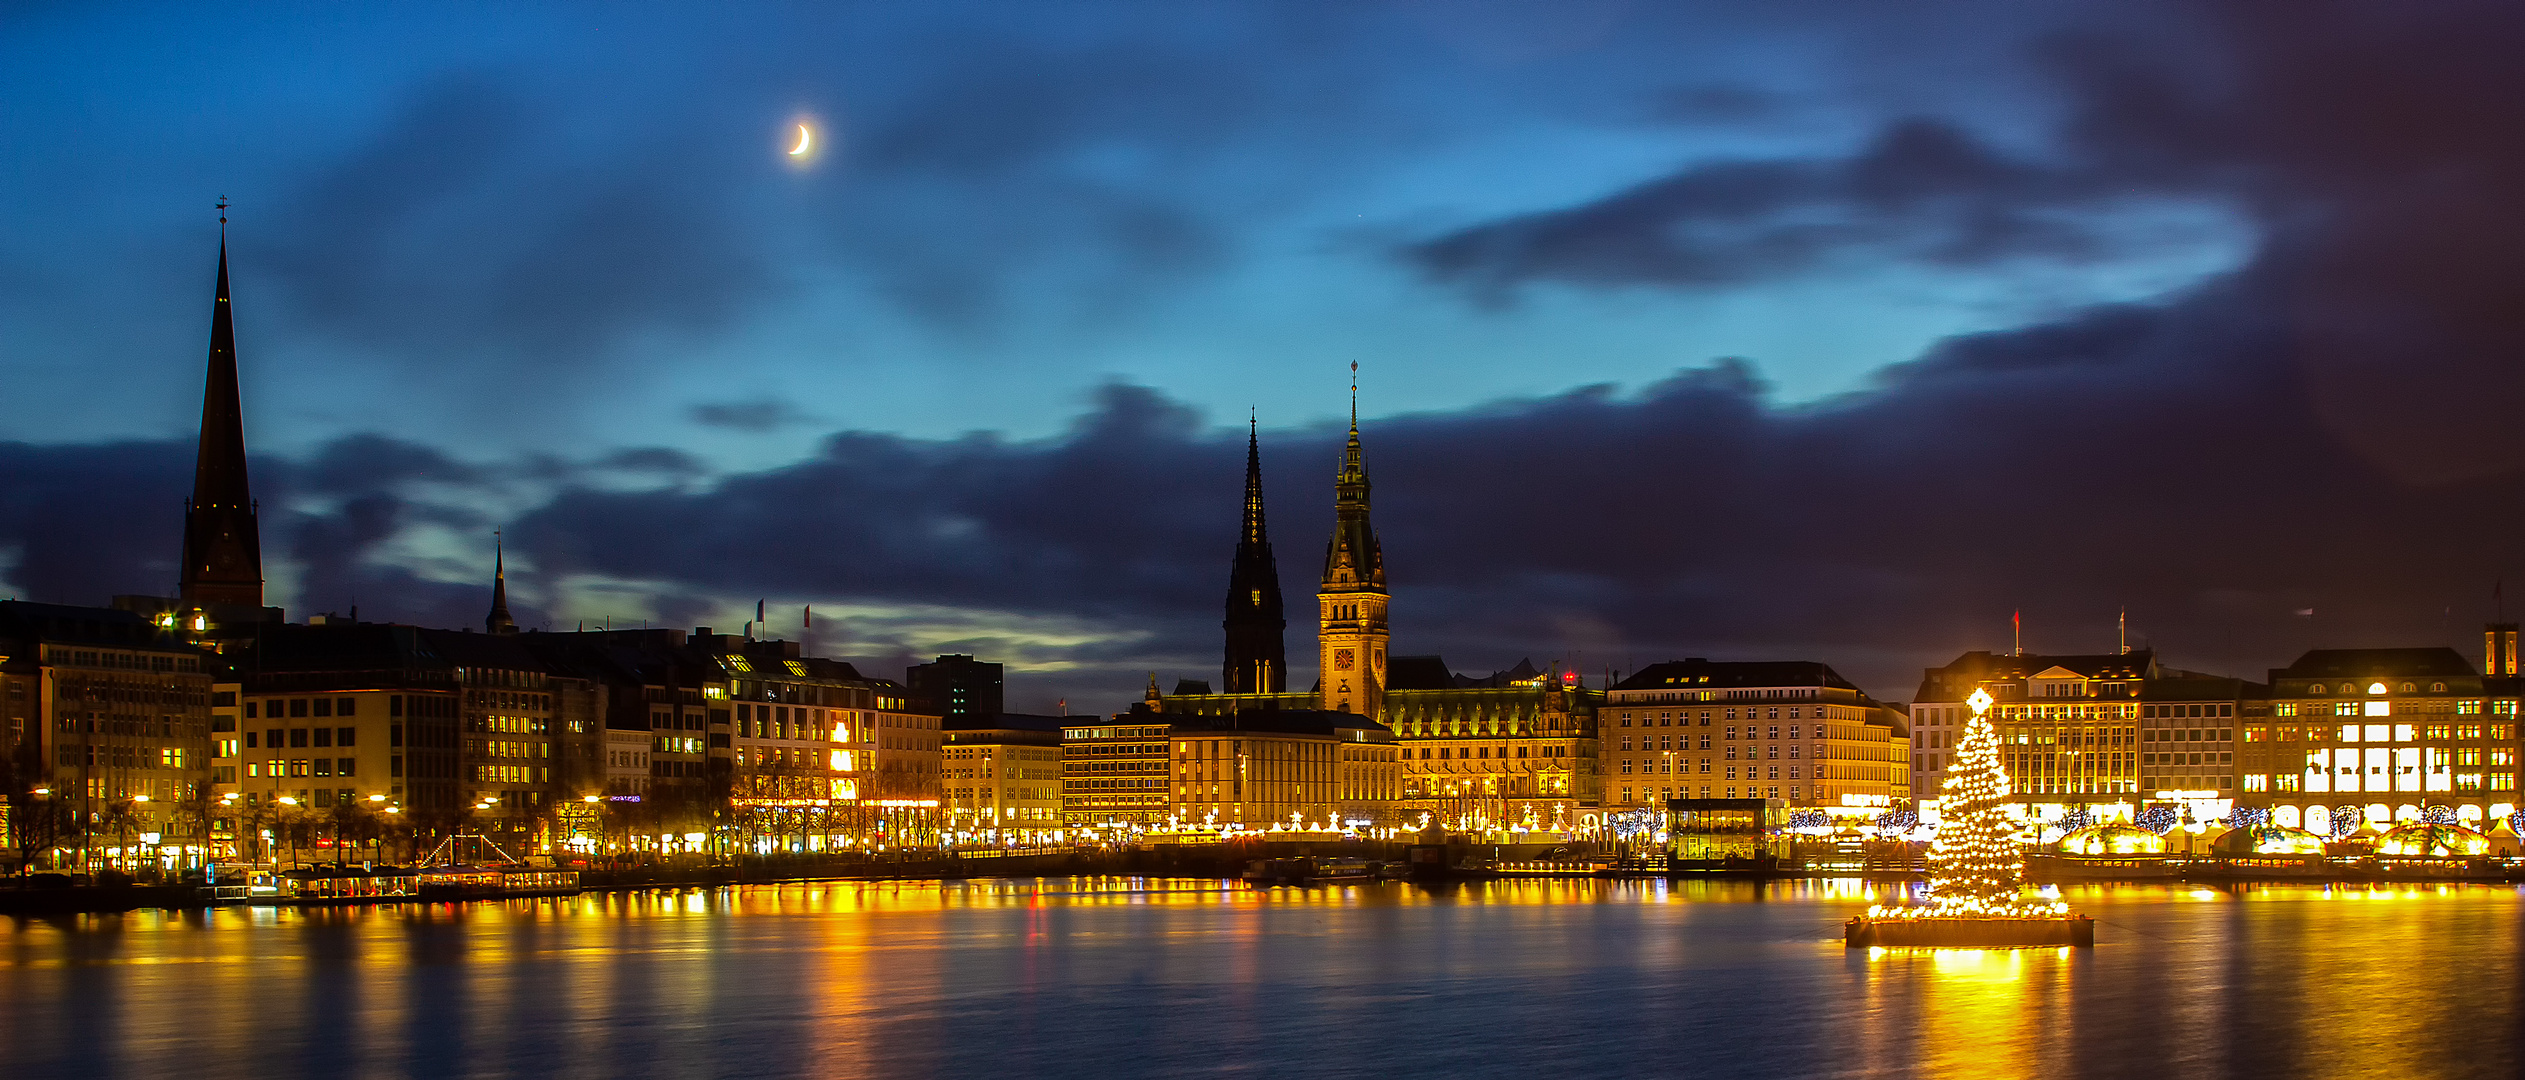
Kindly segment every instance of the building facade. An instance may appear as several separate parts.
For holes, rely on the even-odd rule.
[[[919,711],[956,720],[997,715],[1004,711],[1004,665],[982,661],[970,655],[939,655],[933,662],[908,667],[904,684]]]
[[[2161,669],[2152,650],[2123,653],[2066,655],[1967,653],[1948,665],[1926,670],[1911,709],[1911,786],[1924,799],[1936,797],[1973,710],[1964,703],[1976,689],[1987,688],[1995,701],[1987,716],[2002,745],[2003,761],[2018,796],[2051,804],[2131,804],[2142,798],[2141,718],[2146,687],[2153,682],[2188,674]]]
[[[1778,800],[1785,807],[1815,807],[1870,816],[1911,798],[1908,715],[1869,696],[1825,664],[1809,662],[1717,662],[1696,658],[1653,665],[1627,677],[1610,689],[1598,720],[1606,809],[1653,809],[1675,799]]]
[[[1027,845],[1056,842],[1062,835],[1063,754],[1061,740],[1063,726],[1074,718],[1000,713],[995,716],[946,719],[943,733],[941,799],[946,831],[957,841]]]
[[[1071,829],[1145,826],[1165,822],[1170,817],[1171,717],[1141,707],[1102,722],[1076,717],[1062,731],[1063,769],[1063,822]]]
[[[2449,806],[2463,824],[2483,829],[2519,806],[2519,680],[2514,676],[2483,676],[2451,648],[2311,650],[2288,667],[2271,670],[2267,700],[2255,702],[2238,721],[2241,802],[2270,808],[2276,823],[2332,833],[2343,816],[2371,826],[2416,819],[2431,805]],[[2492,629],[2485,658],[2494,671],[2504,667],[2499,628]]]
[[[10,846],[45,866],[133,871],[200,864],[210,853],[215,806],[212,728],[215,658],[167,628],[128,611],[0,601],[0,702],[6,706]]]

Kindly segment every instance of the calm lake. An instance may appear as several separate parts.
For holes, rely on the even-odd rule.
[[[835,883],[464,905],[92,916],[0,926],[0,1076],[29,1077],[1000,1077],[1279,1076],[1616,1077],[2518,1077],[2525,984],[2524,892],[2492,887],[2069,888],[2064,897],[2101,923],[2092,951],[1852,953],[1839,943],[1839,924],[1876,897],[1863,882],[1703,883],[1555,882],[1262,891],[1204,880],[1052,879],[931,883]]]

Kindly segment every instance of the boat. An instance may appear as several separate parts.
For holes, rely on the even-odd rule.
[[[528,866],[512,858],[487,838],[476,834],[460,834],[444,840],[418,868],[416,895],[424,901],[488,900],[575,895],[581,891],[578,871]]]

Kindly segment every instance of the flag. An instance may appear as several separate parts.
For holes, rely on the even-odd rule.
[[[804,610],[804,618],[803,625],[807,628],[812,628],[812,610],[811,605],[807,605]]]
[[[765,600],[758,599],[756,624],[767,624],[767,620],[765,614]]]

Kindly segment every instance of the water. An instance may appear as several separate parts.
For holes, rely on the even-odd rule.
[[[1874,899],[1862,883],[1558,883],[1256,891],[1214,881],[1055,879],[1044,881],[826,884],[455,906],[94,916],[0,928],[0,1076],[303,1077],[1117,1077],[1209,1075],[1527,1077],[2517,1077],[2525,894],[2508,888],[2072,888],[2066,898],[2101,921],[2094,950],[1851,953],[1838,942],[1838,923]]]

